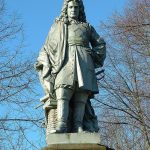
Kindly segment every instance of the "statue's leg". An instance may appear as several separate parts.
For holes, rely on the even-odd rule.
[[[87,101],[89,93],[86,91],[81,91],[79,92],[80,91],[76,92],[75,97],[74,95],[73,108],[73,132],[82,132],[83,130],[83,119],[85,111],[85,105]]]
[[[65,88],[59,88],[57,89],[56,90],[57,106],[57,125],[56,132],[59,133],[66,133],[67,131],[67,124],[69,112],[69,102],[72,96],[73,92],[71,89]]]

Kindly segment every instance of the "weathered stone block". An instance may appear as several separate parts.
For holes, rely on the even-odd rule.
[[[47,137],[47,141],[48,147],[47,147],[41,150],[106,150],[106,147],[102,145],[100,145],[100,137],[98,133],[69,133],[65,134],[49,134]]]

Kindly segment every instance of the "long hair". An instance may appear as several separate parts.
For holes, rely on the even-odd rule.
[[[67,24],[69,22],[68,17],[67,11],[68,7],[68,3],[71,1],[72,1],[74,0],[64,0],[64,2],[60,17],[59,16],[58,20],[62,21]],[[82,0],[75,0],[77,3],[78,1],[79,7],[79,16],[78,21],[82,22],[86,22],[86,17],[84,9],[84,6]]]

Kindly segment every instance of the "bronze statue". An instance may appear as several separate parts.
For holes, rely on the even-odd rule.
[[[63,8],[60,17],[56,19],[52,27],[51,28],[45,43],[42,48],[40,52],[35,66],[39,74],[40,80],[43,86],[45,93],[45,97],[40,100],[44,102],[44,107],[46,115],[47,125],[47,134],[52,133],[79,133],[84,131],[91,132],[98,132],[98,127],[97,118],[91,105],[90,98],[99,92],[96,78],[95,69],[103,66],[103,63],[106,56],[106,52],[105,41],[100,37],[92,26],[88,23],[87,23],[82,0],[65,0]]]

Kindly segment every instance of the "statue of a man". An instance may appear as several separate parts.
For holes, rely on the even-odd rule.
[[[93,132],[97,132],[99,130],[91,131],[90,129],[86,129],[86,115],[94,113],[91,105],[89,99],[99,92],[95,72],[95,68],[102,67],[105,57],[106,53],[105,48],[105,44],[104,40],[100,37],[92,26],[88,22],[87,24],[82,0],[65,0],[61,15],[56,20],[51,28],[46,41],[41,50],[36,64],[36,69],[38,70],[42,84],[44,88],[46,95],[49,94],[49,105],[51,105],[52,98],[54,101],[56,100],[57,111],[56,116],[57,123],[55,133],[62,133],[71,132],[76,133],[81,132],[85,130]],[[53,107],[49,107],[50,109]]]

